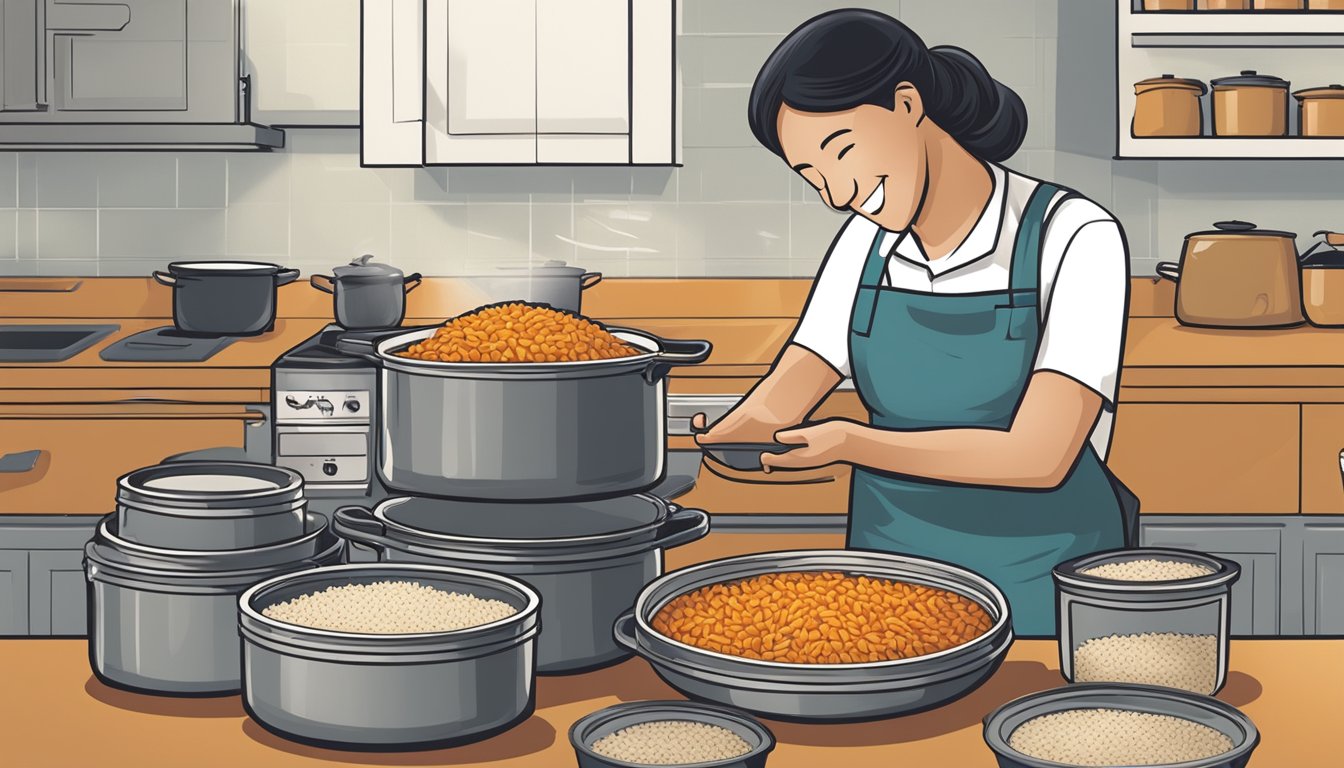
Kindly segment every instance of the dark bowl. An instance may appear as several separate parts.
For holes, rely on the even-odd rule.
[[[789,451],[793,446],[772,442],[762,442],[760,443],[730,443],[700,444],[701,450],[715,461],[736,470],[745,471],[758,471],[763,469],[761,458],[763,453],[780,454]]]

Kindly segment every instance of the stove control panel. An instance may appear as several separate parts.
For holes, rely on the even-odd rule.
[[[367,422],[369,418],[371,399],[371,393],[367,391],[331,391],[291,390],[277,392],[275,418],[277,422],[300,422],[339,420]]]

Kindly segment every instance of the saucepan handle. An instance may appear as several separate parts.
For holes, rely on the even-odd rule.
[[[710,532],[710,517],[704,510],[685,508],[670,504],[670,515],[660,528],[655,542],[658,547],[668,549],[683,545],[701,539]]]
[[[580,290],[586,290],[596,285],[602,281],[603,277],[602,273],[598,272],[586,272],[580,276]]]
[[[1156,266],[1156,272],[1159,277],[1175,282],[1179,282],[1181,271],[1180,266],[1174,262],[1159,262]]]
[[[281,286],[286,285],[295,281],[300,275],[299,269],[287,268],[279,271],[275,274],[275,286]]]
[[[694,365],[706,361],[714,348],[708,340],[674,340],[658,338],[658,341],[662,349],[645,370],[644,374],[647,381],[656,383],[667,375],[673,367]]]
[[[348,541],[351,545],[369,549],[374,553],[375,561],[381,560],[386,548],[385,528],[370,509],[355,505],[339,507],[333,514],[332,528],[335,533]]]
[[[638,653],[638,647],[635,632],[636,625],[634,611],[629,611],[618,617],[613,626],[613,638],[618,645],[631,652]]]
[[[405,293],[409,293],[421,284],[422,280],[422,274],[417,272],[406,276],[403,281]]]
[[[175,277],[168,273],[160,271],[154,271],[152,275],[156,282],[162,285],[170,287],[176,287],[177,281]]]
[[[332,294],[334,291],[334,281],[331,276],[323,275],[311,275],[309,282],[314,288],[325,293]]]

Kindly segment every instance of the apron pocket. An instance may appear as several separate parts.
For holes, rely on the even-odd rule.
[[[1008,340],[1028,340],[1037,329],[1038,322],[1037,315],[1037,306],[1002,306],[995,308],[999,327],[1004,328],[1004,338]]]

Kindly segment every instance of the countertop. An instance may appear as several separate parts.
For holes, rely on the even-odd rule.
[[[571,677],[539,678],[535,715],[509,732],[484,742],[444,750],[402,753],[362,753],[333,751],[292,743],[267,732],[244,715],[238,696],[218,699],[175,699],[139,695],[108,688],[90,676],[86,640],[0,640],[0,676],[7,688],[0,702],[5,764],[25,768],[88,766],[146,768],[351,765],[497,766],[501,768],[554,768],[575,765],[567,729],[588,712],[623,701],[681,697],[656,678],[647,664],[638,658],[601,671]],[[819,765],[987,768],[996,764],[981,738],[981,719],[991,710],[1014,697],[1062,685],[1054,641],[1017,641],[998,673],[975,693],[941,708],[912,716],[860,724],[810,725],[765,722],[780,742],[767,764],[772,768],[812,768]],[[1230,654],[1232,672],[1219,698],[1242,709],[1262,731],[1262,741],[1251,766],[1323,768],[1340,764],[1335,735],[1340,710],[1344,709],[1344,640],[1233,640]]]

